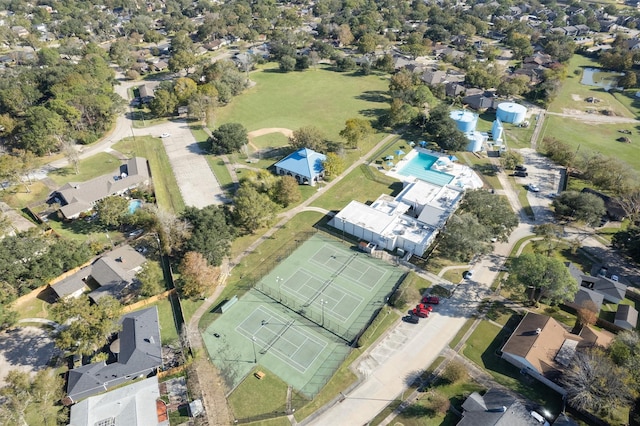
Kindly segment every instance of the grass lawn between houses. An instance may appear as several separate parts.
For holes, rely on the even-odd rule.
[[[116,171],[122,163],[118,158],[105,152],[101,152],[85,159],[79,161],[78,169],[80,173],[76,174],[74,166],[70,165],[50,172],[48,176],[60,186],[70,182],[84,182],[97,177]]]

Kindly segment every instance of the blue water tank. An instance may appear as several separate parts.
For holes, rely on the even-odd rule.
[[[503,122],[508,123],[518,124],[522,123],[525,119],[527,111],[527,108],[523,106],[513,102],[503,102],[498,105],[497,110],[497,118]]]
[[[450,112],[450,118],[455,121],[458,129],[459,130],[465,133],[470,133],[475,131],[477,123],[478,118],[477,114],[470,111],[464,110],[455,110]]]
[[[483,143],[485,140],[484,136],[480,133],[475,131],[467,135],[467,139],[468,137],[469,142],[466,148],[467,151],[472,152],[477,152],[482,151]]]
[[[502,140],[502,136],[504,129],[502,124],[500,120],[496,119],[493,123],[492,128],[492,138],[494,141],[498,141]]]

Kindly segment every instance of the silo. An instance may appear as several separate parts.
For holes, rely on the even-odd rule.
[[[497,118],[501,121],[506,123],[521,124],[525,119],[527,111],[526,107],[513,102],[503,102],[498,105],[497,110]]]
[[[500,120],[496,119],[493,123],[492,128],[492,137],[493,141],[500,141],[502,140],[502,136],[504,129]]]
[[[459,130],[465,133],[470,133],[475,131],[478,119],[478,115],[470,111],[464,110],[455,110],[450,112],[450,118],[455,121],[458,129]]]

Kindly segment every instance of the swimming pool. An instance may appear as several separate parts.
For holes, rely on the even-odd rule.
[[[430,169],[439,158],[422,152],[417,152],[419,153],[409,160],[397,173],[403,176],[412,176],[427,182],[442,186],[449,184],[454,179],[453,175],[435,170]]]
[[[133,214],[138,209],[142,206],[142,200],[136,199],[134,199],[129,201],[128,210],[129,214]]]

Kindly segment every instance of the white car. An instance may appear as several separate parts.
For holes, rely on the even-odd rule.
[[[528,184],[527,187],[528,190],[532,192],[536,192],[536,193],[540,191],[539,187],[537,185],[533,184]]]
[[[167,138],[171,136],[169,133],[162,133],[160,136],[160,138]]]

